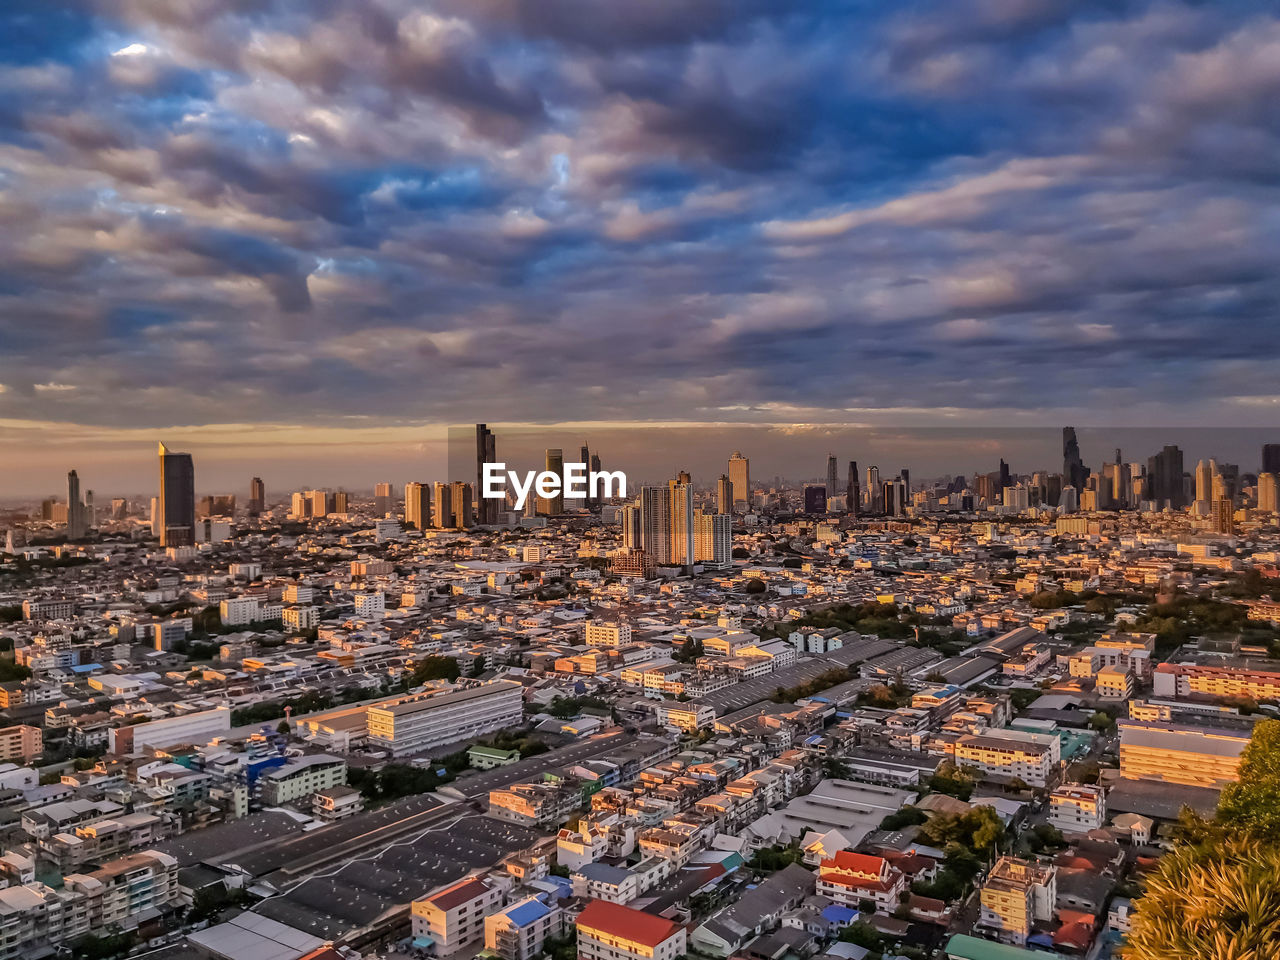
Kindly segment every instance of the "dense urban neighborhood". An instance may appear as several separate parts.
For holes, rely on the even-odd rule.
[[[682,475],[624,498],[532,501],[522,512],[480,498],[470,479],[361,492],[309,490],[271,498],[256,477],[248,497],[194,495],[192,458],[160,446],[160,496],[94,504],[73,472],[66,497],[6,510],[0,579],[0,812],[0,958],[137,956],[164,960],[352,960],[358,957],[643,960],[686,958],[1015,960],[1049,954],[1105,960],[1150,935],[1172,860],[1196,856],[1196,836],[1280,835],[1275,776],[1280,756],[1280,537],[1273,467],[1256,475],[1207,461],[1186,474],[1169,447],[1146,464],[1115,463],[1090,476],[1068,437],[1064,473],[996,473],[915,483],[856,468],[838,485],[833,457],[824,484],[754,483],[741,453],[714,485]],[[493,446],[478,426],[478,461]]]

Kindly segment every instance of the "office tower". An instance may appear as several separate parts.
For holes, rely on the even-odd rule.
[[[428,484],[416,482],[410,482],[405,485],[405,525],[421,531],[427,529],[430,525],[432,517],[431,491]]]
[[[1061,492],[1058,505],[1061,513],[1075,513],[1079,508],[1079,493],[1074,486],[1064,483]]]
[[[984,502],[988,505],[992,505],[995,501],[996,491],[996,481],[992,474],[980,474],[975,476],[974,481],[974,491],[978,500]]]
[[[260,477],[252,477],[249,487],[249,496],[247,506],[247,512],[250,517],[259,516],[265,509],[265,485]]]
[[[860,510],[861,492],[858,465],[856,461],[851,460],[848,464],[848,469],[846,487],[846,500],[847,510],[850,516],[857,516]]]
[[[1202,458],[1198,461],[1195,471],[1195,501],[1206,503],[1213,499],[1213,478],[1217,469],[1216,462],[1212,459],[1207,461]]]
[[[73,469],[67,474],[67,537],[71,540],[81,539],[86,533],[86,526],[84,516],[84,507],[81,501],[79,481],[77,472]]]
[[[492,463],[497,462],[496,453],[496,437],[486,424],[481,423],[475,425],[476,451],[476,492],[479,497],[476,521],[481,525],[492,525],[497,523],[500,508],[505,505],[500,500],[484,498],[483,469],[486,462]]]
[[[160,491],[158,506],[160,522],[160,546],[187,546],[195,544],[195,514],[194,469],[192,457],[186,453],[173,453],[161,442],[158,449],[160,472]]]
[[[718,514],[732,514],[733,502],[733,490],[732,483],[727,474],[722,474],[717,481],[716,501]]]
[[[901,516],[905,515],[906,498],[905,493],[905,486],[899,477],[885,483],[883,490],[884,501],[883,506],[884,513],[889,516]]]
[[[750,461],[739,452],[735,451],[728,461],[728,474],[732,487],[733,494],[732,499],[734,513],[750,513],[751,506]]]
[[[347,514],[349,511],[349,497],[348,492],[340,491],[333,494],[333,512],[337,514]]]
[[[711,567],[721,568],[726,567],[732,562],[732,517],[724,513],[708,514],[697,511],[695,515],[695,561]]]
[[[1266,472],[1259,474],[1257,486],[1258,506],[1259,511],[1274,513],[1278,511],[1277,501],[1278,487],[1278,477],[1276,473]]]
[[[125,519],[128,511],[128,504],[126,499],[122,498],[113,498],[111,502],[111,518],[116,521]]]
[[[453,516],[452,489],[450,484],[438,481],[433,484],[433,494],[430,514],[431,520],[430,526],[436,529],[447,529],[453,526]]]
[[[1160,508],[1166,504],[1176,510],[1186,506],[1186,498],[1184,494],[1183,467],[1183,452],[1175,445],[1166,445],[1161,452],[1149,458],[1148,465],[1148,476],[1150,497]]]
[[[1063,427],[1063,484],[1073,486],[1078,494],[1082,489],[1089,472],[1082,462],[1075,427]]]
[[[803,510],[807,515],[826,512],[827,502],[827,489],[824,485],[812,484],[805,484],[803,492]]]
[[[627,504],[622,507],[619,513],[623,548],[639,550],[643,549],[643,537],[641,523],[641,508],[634,504]]]
[[[318,518],[327,516],[332,510],[332,497],[327,491],[319,490],[313,490],[308,493],[311,501],[311,515]]]
[[[838,464],[837,459],[833,454],[829,454],[827,459],[826,480],[825,488],[827,492],[828,497],[834,498],[838,489]]]
[[[667,486],[641,486],[638,500],[640,515],[640,547],[655,564],[666,565],[670,563],[671,532],[671,494]]]
[[[450,486],[450,510],[452,517],[451,525],[455,528],[462,529],[471,528],[474,524],[474,519],[472,489],[470,483],[463,481],[454,481]]]
[[[695,534],[693,488],[690,476],[687,472],[680,472],[676,478],[668,482],[670,501],[671,535],[669,557],[669,563],[690,566],[695,562]]]
[[[909,499],[911,491],[910,473],[908,468],[903,468],[900,472],[900,477],[903,484],[905,493]]]
[[[564,469],[563,453],[561,449],[546,449],[545,454],[545,470],[561,478],[561,486],[555,496],[548,498],[538,497],[538,512],[550,516],[562,515],[565,511],[563,487]]]
[[[1238,496],[1240,484],[1239,467],[1235,464],[1224,463],[1217,466],[1213,479],[1213,500],[1229,500],[1234,503]]]
[[[84,522],[87,530],[91,530],[96,529],[97,525],[96,520],[96,512],[94,498],[94,492],[91,490],[86,490],[83,500],[84,506],[82,516]]]
[[[588,482],[590,485],[590,473],[601,473],[601,461],[598,454],[592,454],[590,460],[588,467]],[[589,486],[589,498],[591,506],[598,506],[600,502],[597,496],[597,492],[593,487]]]
[[[1262,450],[1262,457],[1261,472],[1269,473],[1280,477],[1280,443],[1268,443],[1263,445]]]
[[[878,466],[873,465],[868,468],[866,473],[867,479],[865,497],[871,513],[878,513],[882,499],[882,493]]]
[[[308,493],[299,491],[292,493],[291,498],[290,515],[294,518],[304,518],[311,515],[312,505],[312,500]]]
[[[384,516],[391,512],[394,498],[393,485],[388,482],[380,482],[375,485],[374,510],[378,516]]]
[[[1234,512],[1235,508],[1233,501],[1226,499],[1213,500],[1212,520],[1215,532],[1228,535],[1235,533]]]
[[[1012,485],[1011,480],[1011,473],[1008,465],[1001,457],[999,464],[996,489],[1002,492],[1004,488]]]

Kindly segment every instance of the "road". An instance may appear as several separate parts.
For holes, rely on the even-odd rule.
[[[510,765],[460,778],[449,785],[452,790],[456,790],[469,800],[486,799],[491,790],[500,789],[514,783],[536,778],[553,769],[597,758],[628,743],[631,738],[618,731],[597,734],[582,741],[522,760]]]

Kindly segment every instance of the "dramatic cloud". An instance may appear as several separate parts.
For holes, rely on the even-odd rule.
[[[757,0],[437,0],[103,0],[53,5],[14,0],[0,14],[0,420],[118,430],[254,422],[319,428],[356,415],[369,422],[732,420],[842,422],[899,416],[1051,422],[1068,412],[1084,421],[1267,423],[1274,417],[1280,304],[1280,16],[1273,2],[950,0],[909,5]]]

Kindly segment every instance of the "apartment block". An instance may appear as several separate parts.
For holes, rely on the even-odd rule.
[[[1083,834],[1102,827],[1106,820],[1106,810],[1105,789],[1100,786],[1081,784],[1063,784],[1051,792],[1049,816],[1050,823],[1065,833]]]
[[[592,900],[582,911],[576,920],[578,957],[582,960],[672,960],[686,952],[686,933],[684,927],[664,918],[601,900]]]
[[[463,681],[455,685],[444,685],[419,693],[370,706],[367,712],[368,738],[371,746],[389,751],[394,757],[424,751],[521,724],[523,717],[522,687],[515,682],[498,680],[489,682]]]
[[[325,755],[315,755],[300,758],[265,773],[260,780],[261,800],[268,805],[288,804],[306,800],[319,791],[345,784],[347,777],[347,765],[344,759]]]
[[[980,894],[981,909],[978,926],[994,931],[1000,939],[1020,945],[1025,944],[1036,922],[1047,923],[1053,919],[1056,899],[1056,867],[1051,864],[1043,864],[1020,860],[1006,856],[1000,858],[983,884]]]
[[[1220,786],[1237,780],[1241,756],[1251,737],[1251,728],[1246,725],[1204,727],[1181,723],[1127,719],[1119,721],[1121,776],[1127,779],[1150,780],[1201,786]]]
[[[43,754],[43,739],[42,730],[38,727],[22,724],[0,728],[0,761],[28,761]]]
[[[412,933],[415,948],[435,957],[447,956],[481,940],[485,932],[485,918],[502,907],[505,897],[504,889],[487,878],[470,877],[413,902],[410,909]]]

